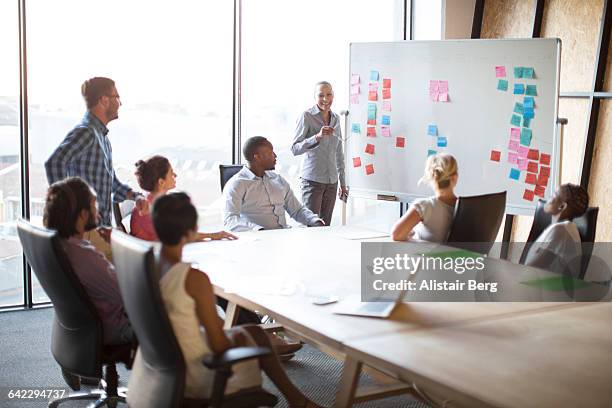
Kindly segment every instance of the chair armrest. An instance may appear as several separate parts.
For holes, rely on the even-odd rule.
[[[231,348],[220,354],[211,354],[204,357],[203,364],[210,369],[215,369],[223,367],[229,367],[237,363],[247,360],[264,357],[273,353],[269,347],[238,347],[236,348]]]

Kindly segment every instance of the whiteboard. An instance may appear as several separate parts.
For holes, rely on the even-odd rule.
[[[346,144],[347,182],[353,195],[366,196],[389,195],[403,201],[433,195],[428,183],[419,184],[429,150],[448,153],[456,157],[459,167],[459,179],[455,194],[465,196],[507,191],[507,214],[532,214],[539,196],[525,198],[525,190],[536,191],[533,178],[526,169],[520,170],[518,164],[509,162],[511,127],[512,114],[517,114],[523,123],[522,115],[513,112],[516,102],[523,103],[526,95],[514,95],[514,84],[536,85],[534,116],[529,124],[532,136],[528,148],[550,156],[549,167],[545,156],[535,161],[538,166],[536,180],[543,172],[542,185],[548,172],[548,183],[537,191],[547,199],[553,194],[559,183],[560,143],[557,130],[560,55],[561,43],[559,39],[510,39],[504,40],[416,41],[385,43],[351,43],[350,48],[350,68],[349,81],[354,84],[349,96],[350,106],[347,117]],[[435,101],[429,93],[432,81],[448,81],[448,102]],[[367,137],[368,104],[376,104],[376,137]],[[533,78],[515,78],[514,67],[533,68]],[[390,138],[382,135],[382,115],[390,116]],[[386,77],[391,80],[390,99],[383,99],[383,81]],[[368,102],[370,83],[378,83],[377,100]],[[507,91],[497,89],[500,78],[509,82]],[[427,134],[429,124],[437,125],[438,136]],[[499,162],[491,160],[491,151],[498,151],[501,155]],[[519,180],[511,179],[510,174],[513,168],[519,169]],[[438,137],[446,137],[446,147],[438,147]],[[506,77],[498,77],[498,66],[505,67]],[[397,137],[404,137],[405,147],[397,147]],[[365,153],[367,144],[374,145],[374,154]],[[384,101],[390,101],[391,111],[383,111]],[[378,72],[378,81],[371,79],[372,71]],[[359,132],[353,131],[354,124],[359,126]],[[358,90],[354,85],[358,75]]]

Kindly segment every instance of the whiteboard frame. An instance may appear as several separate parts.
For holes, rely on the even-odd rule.
[[[552,161],[551,165],[552,175],[550,179],[551,184],[544,199],[547,200],[559,188],[561,176],[560,172],[562,156],[561,126],[558,122],[559,112],[560,74],[562,44],[560,38],[549,38],[545,40],[555,40],[557,49],[555,87],[553,139]],[[350,102],[350,89],[352,54],[352,48],[353,44],[381,45],[403,43],[461,43],[465,44],[478,42],[540,41],[544,39],[531,39],[509,38],[507,39],[476,39],[420,41],[415,40],[388,42],[362,42],[349,44],[349,70],[348,75],[347,98]],[[409,203],[416,199],[427,197],[423,195],[401,193],[376,189],[356,188],[350,186],[350,171],[347,171],[347,184],[351,189],[351,197],[370,199],[379,199],[379,195],[384,196],[395,197],[397,202]],[[506,204],[506,214],[515,215],[533,215],[538,201],[537,196],[531,204],[526,203],[521,205],[511,204]],[[347,114],[345,118],[345,139],[352,137],[350,127],[350,105],[346,110]],[[345,163],[350,163],[346,140],[344,141]]]

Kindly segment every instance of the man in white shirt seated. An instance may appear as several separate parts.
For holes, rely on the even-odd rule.
[[[231,231],[242,231],[287,228],[287,224],[285,216],[285,210],[295,221],[308,226],[321,226],[325,225],[321,218],[299,202],[292,191],[288,182],[281,176],[274,172],[277,157],[270,142],[262,136],[256,136],[248,139],[243,146],[243,154],[248,164],[228,181],[224,189],[225,206],[224,213],[224,227]]]

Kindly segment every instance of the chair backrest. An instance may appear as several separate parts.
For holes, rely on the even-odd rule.
[[[113,213],[115,224],[117,228],[124,232],[129,233],[130,231],[129,223],[124,224],[124,219],[130,215],[133,211],[135,207],[135,202],[132,200],[124,200],[122,203],[113,202]]]
[[[220,175],[220,183],[221,191],[223,191],[225,185],[229,180],[232,177],[237,173],[243,168],[243,165],[219,165]]]
[[[182,401],[185,383],[185,362],[179,345],[175,336],[162,299],[159,284],[159,271],[153,244],[115,230],[111,237],[112,250],[120,288],[125,308],[140,344],[129,381],[128,403],[132,408],[147,407],[178,407]]]
[[[540,235],[551,223],[551,215],[545,212],[544,209],[546,202],[545,200],[539,199],[537,203],[532,224],[528,237],[520,257],[519,262],[520,264],[524,264],[528,253],[533,243]]]
[[[459,197],[456,204],[454,217],[447,241],[451,245],[471,250],[485,254],[489,252],[495,240],[501,224],[505,210],[506,202],[506,191],[501,192],[477,196]]]
[[[52,332],[51,351],[58,364],[71,373],[82,376],[100,378],[102,374],[103,331],[101,321],[94,306],[74,272],[55,231],[37,227],[27,221],[20,219],[17,223],[18,234],[26,257],[41,285],[53,304],[55,314]]]

